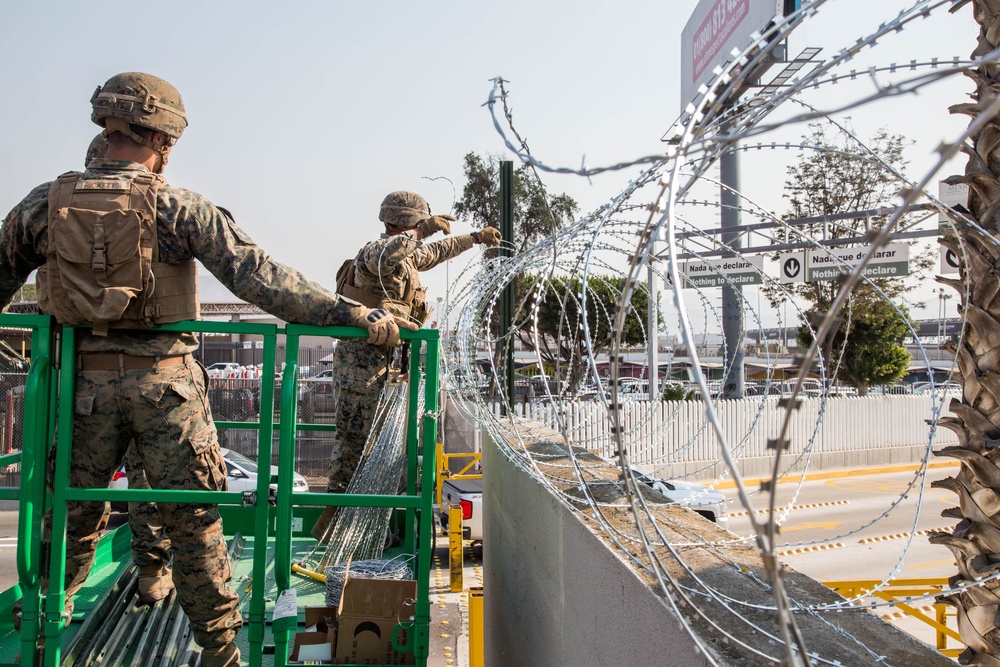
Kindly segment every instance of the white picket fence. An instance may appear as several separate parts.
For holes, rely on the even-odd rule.
[[[789,472],[803,470],[807,462],[810,470],[920,461],[929,451],[958,443],[952,431],[939,427],[932,428],[928,421],[947,414],[947,405],[956,394],[931,396],[889,395],[802,400],[801,407],[792,414],[787,437],[790,445],[782,457],[782,470]],[[720,474],[720,439],[706,418],[705,404],[699,401],[664,402],[630,401],[622,408],[623,442],[634,464],[675,476],[710,478]],[[714,408],[733,458],[738,460],[743,475],[770,474],[774,454],[767,441],[777,438],[786,413],[775,398],[716,401]],[[538,399],[513,406],[516,416],[542,423],[566,435],[572,444],[612,457],[615,449],[606,407],[598,401],[555,401]],[[499,402],[489,405],[492,414],[500,416]]]

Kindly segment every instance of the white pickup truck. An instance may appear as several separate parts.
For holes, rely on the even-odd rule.
[[[462,509],[463,525],[463,539],[482,542],[483,535],[482,479],[448,479],[442,483],[442,497],[440,509],[440,519],[443,529],[448,530],[448,510],[451,505],[460,505]]]

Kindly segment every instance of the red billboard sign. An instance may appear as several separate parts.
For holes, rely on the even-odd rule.
[[[693,77],[697,78],[712,63],[724,44],[742,22],[749,14],[750,0],[716,0],[710,11],[694,33],[692,48],[693,62]]]

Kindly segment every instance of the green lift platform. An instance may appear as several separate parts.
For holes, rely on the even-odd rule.
[[[74,597],[74,616],[68,624],[59,617],[64,603],[66,501],[89,500],[217,503],[220,507],[233,565],[232,585],[239,595],[245,624],[237,638],[245,665],[281,667],[288,664],[295,633],[305,629],[305,607],[324,605],[326,586],[320,582],[292,575],[292,565],[317,545],[308,532],[324,506],[391,507],[401,532],[400,546],[385,550],[387,559],[398,555],[412,562],[417,591],[412,618],[400,618],[393,633],[398,648],[413,653],[415,666],[426,666],[429,649],[430,603],[429,595],[434,516],[438,394],[439,341],[437,329],[400,333],[410,343],[406,451],[406,492],[395,495],[362,495],[294,492],[292,484],[296,460],[296,435],[303,431],[332,431],[333,425],[296,423],[300,340],[304,335],[362,339],[367,334],[360,328],[195,321],[163,326],[160,330],[251,335],[263,337],[263,369],[274,369],[279,336],[284,336],[286,360],[278,397],[272,374],[262,374],[258,422],[217,422],[218,428],[258,430],[258,462],[272,462],[274,435],[277,426],[277,480],[260,473],[255,493],[166,490],[69,488],[67,483],[72,444],[73,401],[74,381],[74,364],[59,364],[58,359],[75,359],[76,327],[58,327],[47,315],[0,315],[0,327],[31,330],[31,361],[25,387],[22,450],[0,457],[0,466],[20,465],[20,488],[0,488],[0,500],[17,500],[19,509],[16,561],[19,584],[0,593],[0,667],[55,667],[59,665],[169,665],[183,651],[194,648],[190,638],[181,631],[180,610],[130,606],[123,602],[130,578],[135,576],[130,549],[131,537],[127,523],[103,536],[87,585]],[[53,538],[50,553],[44,556],[41,541],[45,511],[51,510]],[[46,493],[45,470],[50,445],[56,448],[53,493]],[[19,633],[12,628],[12,606],[23,596],[23,619]],[[40,589],[43,556],[49,558],[50,586],[45,594]],[[274,613],[278,599],[295,599],[293,610]],[[276,504],[269,503],[269,486],[277,481]],[[280,400],[279,423],[273,419],[276,398]],[[418,412],[420,386],[424,392],[422,412]],[[99,621],[105,630],[93,631]]]

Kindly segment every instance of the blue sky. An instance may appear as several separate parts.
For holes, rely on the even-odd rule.
[[[89,120],[89,99],[96,86],[118,71],[146,71],[167,79],[181,90],[191,122],[165,173],[170,183],[197,191],[233,212],[241,226],[272,255],[331,287],[339,264],[379,231],[378,202],[392,189],[413,189],[425,194],[436,212],[451,207],[451,186],[421,177],[448,176],[460,191],[462,156],[469,151],[505,153],[484,106],[495,75],[509,79],[515,122],[539,158],[552,165],[606,164],[663,150],[660,138],[679,112],[680,33],[696,1],[597,1],[420,2],[215,2],[129,3],[114,1],[99,3],[0,3],[0,82],[5,93],[0,109],[0,206],[6,212],[32,187],[70,169],[80,169],[85,148],[97,129]],[[944,110],[972,87],[958,76],[943,88],[900,102],[899,110],[852,114],[856,128],[866,135],[894,116],[893,128],[919,141],[911,155],[916,166],[928,160],[934,146],[963,128],[966,119],[950,119]],[[968,7],[956,16],[942,11],[881,45],[874,63],[904,62],[914,58],[966,56],[975,45],[976,28]],[[833,0],[792,38],[791,53],[809,45],[834,47],[851,42],[913,2]],[[589,180],[562,176],[547,179],[550,189],[576,196],[584,213],[612,198],[633,173],[618,173]],[[750,182],[761,198],[780,202],[783,168],[773,167]],[[445,289],[444,267],[425,275],[433,299]]]

